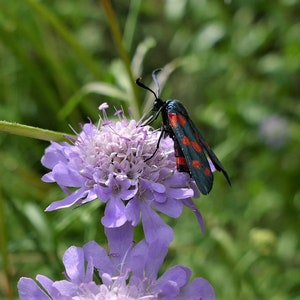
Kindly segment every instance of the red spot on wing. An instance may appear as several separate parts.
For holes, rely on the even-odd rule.
[[[183,157],[175,157],[176,161],[176,165],[186,165],[187,163],[186,164],[186,159]]]
[[[206,176],[210,176],[211,172],[210,168],[206,167],[204,170],[205,177]]]
[[[175,127],[179,125],[182,126],[184,126],[185,125],[187,121],[185,117],[183,115],[175,113],[168,113],[169,122],[171,126]]]
[[[179,152],[178,148],[174,148],[175,156],[176,157],[180,157],[181,155]]]
[[[183,115],[179,114],[178,114],[177,118],[178,116],[178,121],[181,126],[184,126],[185,125],[187,121],[185,117]]]
[[[178,124],[177,114],[173,113],[168,113],[169,122],[172,127],[176,127]]]
[[[179,157],[175,157],[176,165],[178,171],[181,172],[189,172],[189,170],[186,159],[183,157],[181,156],[177,156]]]
[[[199,143],[192,141],[191,144],[195,151],[197,152],[201,152],[202,150],[202,149]]]
[[[183,145],[189,146],[191,143],[190,139],[186,136],[184,136],[181,141]]]
[[[199,160],[192,160],[192,164],[195,169],[199,169],[201,166],[201,164]]]

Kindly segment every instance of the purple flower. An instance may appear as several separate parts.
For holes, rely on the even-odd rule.
[[[150,244],[143,240],[134,246],[133,239],[133,228],[128,222],[118,228],[106,228],[106,233],[110,250],[109,254],[94,241],[87,243],[83,248],[72,246],[64,254],[63,261],[65,268],[65,280],[55,281],[41,275],[36,276],[37,283],[32,279],[23,277],[19,280],[18,287],[20,300],[46,300],[53,299],[57,300],[104,299],[128,300],[139,299],[168,299],[210,300],[214,299],[214,290],[208,281],[202,278],[197,278],[190,284],[191,270],[184,266],[174,266],[158,278],[158,272],[167,252],[168,245],[160,239]],[[96,282],[94,278],[100,278]]]
[[[172,139],[166,138],[161,140],[159,147],[156,151],[160,131],[152,131],[149,126],[142,126],[134,120],[127,120],[122,111],[116,112],[120,120],[114,121],[108,120],[106,113],[108,106],[105,102],[99,107],[103,115],[98,126],[89,123],[82,125],[82,132],[77,135],[77,139],[72,143],[52,143],[46,150],[42,160],[42,164],[52,170],[41,178],[46,182],[55,182],[67,193],[67,197],[48,206],[46,210],[49,211],[81,204],[97,199],[106,203],[104,215],[101,221],[105,227],[112,228],[121,226],[128,221],[135,227],[141,219],[147,242],[153,241],[158,234],[165,237],[169,242],[173,239],[173,233],[171,229],[160,217],[156,210],[174,218],[179,217],[184,204],[193,210],[202,228],[203,224],[201,215],[191,198],[198,192],[194,182],[187,173],[181,173],[176,171]],[[151,159],[147,160],[155,153]]]
[[[287,142],[289,133],[288,123],[287,119],[282,116],[278,115],[271,115],[264,119],[260,125],[260,135],[263,140],[265,144],[275,149],[279,149],[283,147]]]

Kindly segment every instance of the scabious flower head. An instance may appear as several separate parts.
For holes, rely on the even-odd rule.
[[[38,275],[36,279],[39,285],[32,279],[23,277],[19,280],[18,289],[21,300],[47,300],[51,299],[60,300],[81,300],[85,299],[114,300],[172,300],[195,299],[214,300],[214,290],[208,281],[202,278],[197,278],[190,284],[191,271],[187,267],[178,265],[170,269],[158,278],[158,272],[167,252],[168,245],[159,239],[150,244],[143,240],[137,244],[133,245],[133,227],[127,223],[118,228],[106,228],[110,253],[93,241],[86,244],[83,248],[72,246],[64,254],[63,261],[65,268],[65,280],[53,281],[45,276]],[[100,278],[96,282],[94,278]]]
[[[265,144],[272,148],[277,149],[284,147],[284,146],[287,142],[289,137],[289,125],[287,120],[285,117],[278,115],[272,115],[265,118],[260,125],[260,135],[263,140]]]
[[[128,120],[124,115],[123,111],[117,111],[118,121],[113,121],[108,119],[106,112],[108,106],[105,102],[99,108],[102,114],[98,126],[94,125],[90,122],[82,126],[82,132],[77,134],[77,138],[70,143],[65,142],[61,143],[52,142],[46,150],[42,160],[42,164],[52,170],[41,178],[46,182],[55,182],[67,193],[67,197],[62,200],[54,202],[47,207],[47,211],[78,205],[94,200],[99,199],[106,204],[104,215],[101,221],[104,226],[109,228],[120,227],[128,221],[135,227],[141,219],[148,243],[159,234],[170,242],[173,238],[173,233],[171,229],[160,217],[156,212],[159,211],[169,216],[176,218],[180,216],[184,204],[192,209],[196,215],[199,223],[203,227],[201,214],[192,201],[196,189],[193,181],[187,173],[180,173],[176,171],[173,149],[173,141],[169,138],[162,139],[157,150],[157,143],[161,131],[154,131],[148,126],[142,126],[134,120]]]

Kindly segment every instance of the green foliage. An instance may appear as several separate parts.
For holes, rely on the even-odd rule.
[[[1,1],[0,20],[0,119],[72,134],[69,124],[76,130],[90,116],[96,123],[98,116],[97,107],[103,102],[109,102],[110,107],[132,107],[136,119],[150,104],[154,97],[136,89],[132,79],[143,75],[144,83],[151,82],[151,72],[158,67],[164,68],[160,77],[163,87],[162,98],[179,98],[190,110],[191,116],[222,161],[231,176],[232,188],[228,187],[221,175],[216,174],[214,188],[209,196],[196,200],[204,216],[207,230],[202,235],[193,216],[187,210],[179,220],[168,220],[174,228],[176,237],[165,265],[184,264],[192,268],[194,276],[202,276],[208,279],[216,289],[217,299],[300,299],[299,269],[300,151],[300,107],[299,103],[300,43],[299,2],[295,0],[265,1],[168,0],[164,1],[114,1],[113,12],[120,27],[123,44],[111,30],[116,30],[113,18],[103,6],[107,1],[55,1],[24,0],[20,1]],[[48,143],[1,133],[0,191],[1,278],[0,298],[16,299],[16,283],[20,276],[34,277],[40,273],[56,279],[61,278],[61,255],[72,244],[80,246],[93,238],[103,245],[105,241],[99,221],[102,210],[94,204],[75,209],[44,213],[43,209],[51,202],[65,197],[58,187],[41,182],[40,178],[46,171],[39,162]],[[148,101],[142,101],[138,93],[146,95]],[[132,64],[129,71],[126,56]]]

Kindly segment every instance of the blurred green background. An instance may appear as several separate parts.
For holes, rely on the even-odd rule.
[[[97,123],[99,104],[105,101],[117,107],[132,108],[137,119],[150,107],[154,96],[134,86],[132,78],[142,76],[146,84],[152,83],[151,72],[158,67],[164,67],[161,77],[163,99],[172,98],[180,99],[189,110],[191,116],[230,174],[233,187],[228,186],[222,175],[216,173],[214,188],[210,195],[195,201],[205,217],[206,232],[202,234],[191,212],[186,210],[178,220],[167,220],[175,229],[175,238],[164,267],[182,263],[192,268],[194,277],[203,277],[209,280],[215,288],[217,299],[300,299],[300,253],[299,249],[300,171],[300,2],[296,0],[263,1],[255,0],[226,0],[112,1],[112,9],[120,28],[124,49],[120,48],[120,42],[110,29],[115,25],[113,16],[104,8],[107,1],[60,0],[50,1],[21,0],[11,1],[0,0],[0,119],[70,133],[70,124],[75,130],[90,117]],[[33,277],[40,273],[57,280],[62,278],[61,254],[71,245],[81,246],[93,238],[102,245],[106,242],[99,222],[102,209],[95,203],[76,209],[68,209],[47,213],[42,212],[50,202],[63,198],[63,194],[57,186],[44,183],[39,179],[46,171],[39,161],[49,143],[25,137],[1,133],[0,196],[1,263],[0,282],[0,299],[17,299],[16,284],[20,276]],[[130,60],[132,76],[127,73]]]

